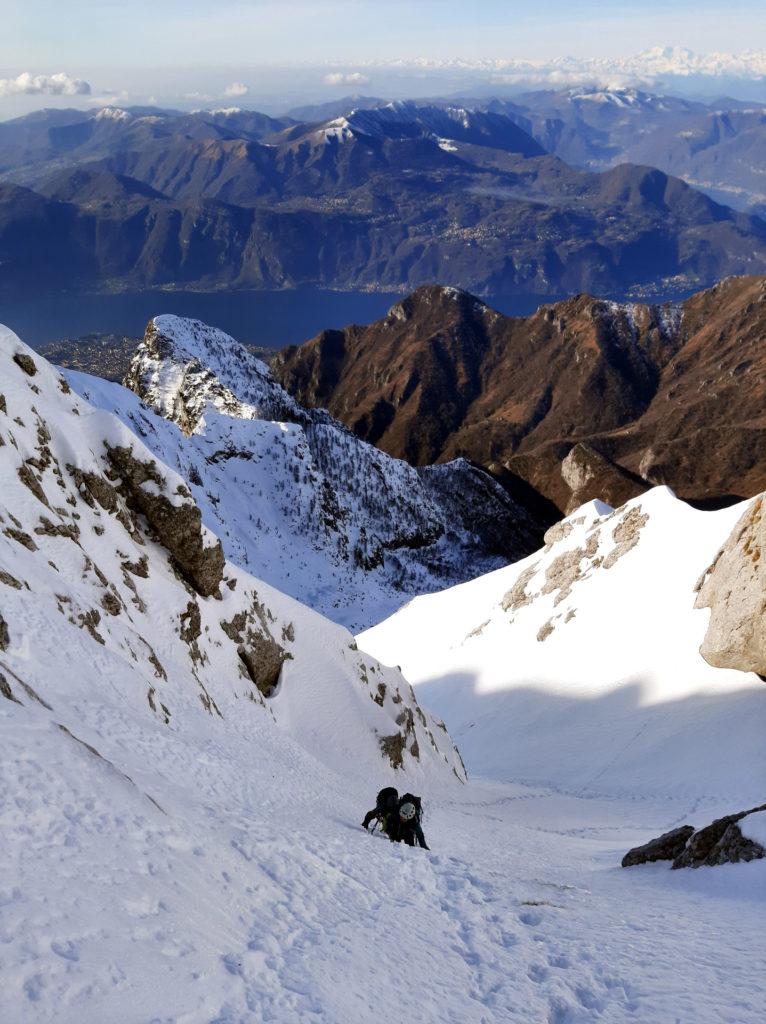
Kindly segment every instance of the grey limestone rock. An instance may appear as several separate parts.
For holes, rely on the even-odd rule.
[[[764,516],[764,496],[760,495],[750,504],[702,579],[695,607],[711,609],[710,621],[700,652],[703,658],[714,667],[752,671],[766,678],[766,571],[762,554],[766,545],[766,520]]]

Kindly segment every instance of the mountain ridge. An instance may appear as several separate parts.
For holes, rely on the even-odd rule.
[[[306,410],[278,384],[268,367],[225,333],[200,322],[167,315],[153,318],[133,357],[123,387],[65,370],[70,386],[93,404],[113,412],[142,438],[161,461],[173,465],[185,477],[206,522],[222,538],[227,557],[278,588],[348,626],[375,621],[415,594],[466,578],[480,568],[491,569],[534,548],[546,518],[509,493],[486,472],[464,460],[416,469],[362,441],[323,410]],[[283,549],[293,552],[288,562],[280,555]]]
[[[703,501],[748,496],[766,488],[766,470],[758,453],[765,427],[761,404],[766,374],[760,340],[766,327],[766,278],[731,278],[682,302],[655,306],[616,303],[581,295],[539,309],[529,317],[504,317],[468,293],[435,285],[419,289],[374,324],[321,333],[300,347],[289,347],[272,360],[276,375],[303,403],[323,405],[361,436],[414,464],[465,455],[496,472],[506,470],[523,478],[563,511],[594,497],[618,504],[654,483],[669,483],[682,497]],[[700,458],[701,438],[710,438],[710,450]]]
[[[55,286],[123,290],[133,287],[277,289],[305,287],[402,291],[436,279],[487,294],[550,295],[581,291],[638,295],[675,294],[766,263],[766,221],[724,207],[677,179],[644,165],[622,165],[600,173],[575,169],[544,151],[508,112],[398,102],[309,125],[259,120],[249,112],[188,115],[134,115],[116,110],[69,125],[74,136],[56,149],[57,129],[39,118],[26,125],[0,125],[0,259],[0,288]]]

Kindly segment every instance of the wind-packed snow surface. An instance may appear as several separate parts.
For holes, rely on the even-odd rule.
[[[681,760],[681,788],[616,771],[618,798],[563,793],[561,758],[552,758],[559,789],[500,781],[467,782],[447,732],[417,703],[399,672],[360,652],[347,632],[223,559],[215,535],[202,525],[183,480],[119,420],[70,391],[66,380],[6,331],[0,334],[0,813],[4,854],[0,874],[0,1021],[42,1024],[373,1024],[385,1020],[432,1024],[754,1023],[762,1017],[763,862],[672,874],[662,864],[623,872],[617,865],[625,849],[690,817],[704,825],[713,806],[742,795],[738,780],[709,792]],[[365,834],[358,825],[379,787],[391,783],[423,795],[429,851],[399,847]],[[483,597],[468,586],[463,625],[456,610],[423,631],[422,643],[432,643],[440,628],[458,642],[481,612]],[[757,769],[746,721],[721,702],[722,723],[739,739],[738,756]],[[155,421],[135,406],[136,430],[150,437]],[[572,751],[572,768],[595,755],[582,744]],[[550,731],[550,708],[542,701],[539,720]],[[678,538],[680,566],[686,572],[685,538]],[[607,572],[616,573],[638,552],[631,551]],[[586,739],[600,745],[611,739],[586,730]],[[435,609],[459,590],[432,597]]]
[[[413,594],[434,591],[504,564],[508,560],[476,533],[476,523],[499,521],[498,537],[523,530],[525,515],[489,476],[460,459],[446,465],[416,469],[366,444],[322,410],[304,410],[272,377],[268,367],[226,334],[200,322],[167,315],[154,319],[127,375],[132,391],[76,372],[65,374],[73,388],[94,404],[111,411],[140,435],[156,456],[183,475],[203,513],[205,523],[221,537],[228,559],[348,627],[358,629],[386,617]]]

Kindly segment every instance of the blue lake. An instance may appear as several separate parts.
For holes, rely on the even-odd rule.
[[[174,292],[145,290],[140,292],[116,294],[45,293],[29,297],[0,296],[0,320],[33,347],[52,341],[98,332],[142,336],[147,322],[153,316],[169,313],[196,318],[222,329],[240,341],[276,348],[303,342],[325,328],[340,328],[352,323],[369,323],[381,317],[403,295],[395,293],[371,293],[299,290],[293,291]],[[527,315],[540,304],[554,299],[531,296],[495,297],[483,299],[502,312],[511,315]]]

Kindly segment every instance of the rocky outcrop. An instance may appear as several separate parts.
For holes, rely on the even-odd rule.
[[[274,694],[278,685],[283,664],[294,657],[274,638],[271,631],[268,613],[254,593],[251,605],[246,609],[241,611],[229,621],[220,622],[223,631],[237,646],[237,653],[243,670],[263,697],[269,697]],[[294,643],[294,630],[289,623],[290,628],[283,628],[282,635],[287,640],[291,635]]]
[[[630,472],[603,455],[590,444],[579,441],[571,450],[561,463],[561,477],[572,492],[564,510],[568,515],[591,499],[599,499],[613,507],[617,507],[644,492],[649,484],[638,475]]]
[[[766,850],[758,843],[744,836],[738,823],[732,822],[727,827],[725,831],[708,856],[705,863],[711,866],[727,863],[748,862],[766,857]]]
[[[750,504],[702,580],[695,607],[711,609],[710,621],[700,652],[707,662],[716,667],[757,673],[766,679],[766,567],[763,562],[766,549],[766,519],[763,494]]]
[[[23,372],[32,378],[37,372],[37,368],[35,363],[31,356],[26,353],[18,352],[13,355],[13,360]]]
[[[687,842],[694,832],[693,826],[685,825],[667,832],[643,845],[632,849],[624,856],[621,863],[623,868],[662,860],[675,860],[684,850]]]
[[[165,493],[165,481],[153,462],[143,462],[136,458],[130,448],[106,446],[108,459],[113,471],[115,484],[131,510],[143,516],[161,544],[167,549],[180,575],[200,596],[207,597],[217,594],[222,580],[225,561],[221,541],[206,545],[200,510],[193,501],[189,492],[181,486],[172,497]]]
[[[237,652],[252,682],[263,696],[268,697],[273,695],[278,685],[282,667],[285,660],[290,657],[278,643],[271,637],[264,634],[256,634],[250,640],[247,646],[241,645],[237,648]]]
[[[622,868],[662,860],[672,861],[672,869],[688,867],[713,866],[729,863],[746,862],[766,857],[766,850],[757,842],[744,835],[739,824],[750,815],[766,810],[766,803],[754,808],[719,818],[704,828],[696,830],[690,825],[685,825],[668,832],[639,847],[631,849],[622,859]]]
[[[717,819],[707,826],[693,833],[682,852],[677,856],[672,865],[673,869],[688,867],[710,866],[742,860],[751,860],[766,856],[766,852],[757,844],[745,839],[736,824],[749,815],[766,809],[766,804],[763,805]]]

